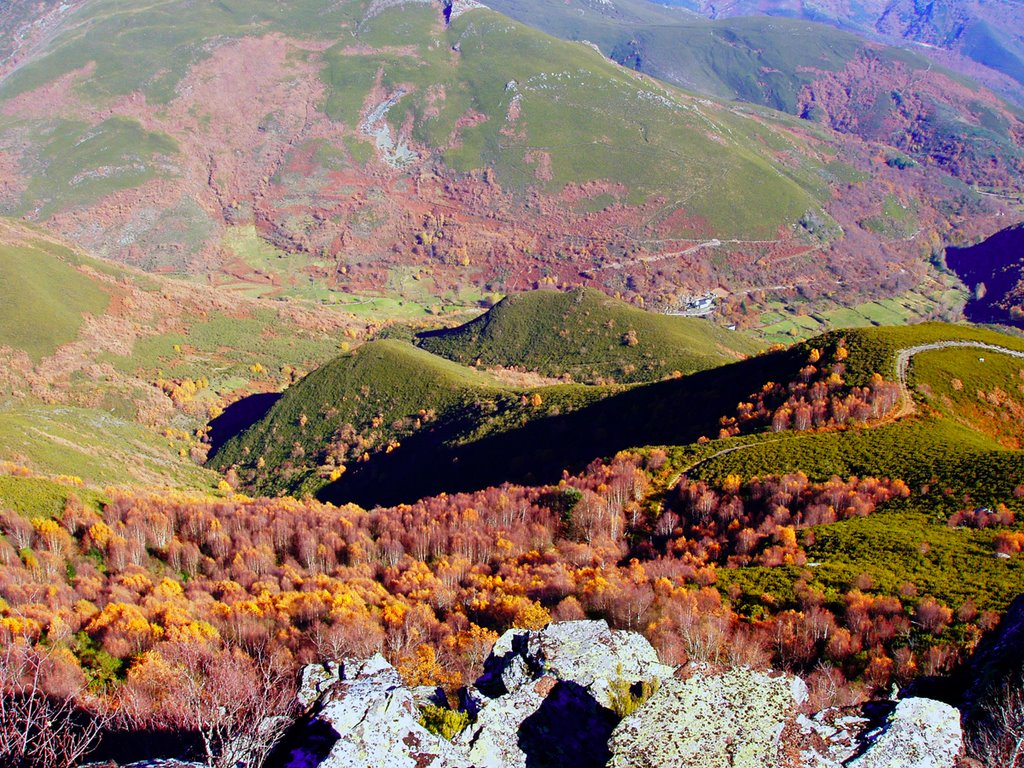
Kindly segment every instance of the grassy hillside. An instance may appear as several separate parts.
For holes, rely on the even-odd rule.
[[[1024,445],[1024,392],[1021,387],[1024,382],[1024,360],[989,350],[969,349],[951,349],[923,353],[914,358],[912,382],[923,401],[946,417],[963,425],[989,434],[1005,447],[1019,449]]]
[[[93,485],[105,486],[128,485],[147,487],[163,486],[208,489],[216,486],[220,479],[216,474],[195,464],[187,455],[194,443],[189,434],[178,431],[164,434],[99,408],[83,408],[51,405],[31,399],[0,398],[0,460],[18,466],[26,466],[41,476],[71,476]]]
[[[670,83],[721,98],[738,99],[828,123],[837,130],[888,143],[920,159],[930,158],[960,178],[1015,188],[1019,182],[1007,183],[1009,178],[1019,179],[1019,115],[990,93],[978,100],[981,89],[975,83],[964,90],[962,77],[940,70],[921,54],[874,44],[855,34],[805,20],[758,16],[709,20],[670,9],[649,10],[651,3],[627,2],[624,10],[583,1],[552,4],[529,0],[499,0],[493,7],[529,24],[566,39],[591,41],[616,61]],[[1004,172],[990,175],[986,167],[995,155]],[[846,95],[836,100],[837,88],[845,88]]]
[[[271,0],[256,0],[241,5],[228,3],[196,4],[165,0],[154,3],[126,3],[119,0],[93,0],[78,6],[47,47],[58,53],[25,64],[5,80],[0,96],[10,97],[28,91],[65,74],[92,64],[97,68],[82,88],[86,95],[102,98],[130,94],[141,86],[148,100],[163,104],[173,98],[176,87],[191,66],[209,56],[210,51],[202,46],[202,40],[216,36],[237,38],[272,25],[283,33],[326,37],[362,17],[368,3],[361,0],[338,3],[327,9],[319,0],[291,0],[287,5]],[[147,57],[136,56],[143,49],[150,51]]]
[[[608,394],[612,389],[574,385],[543,388],[533,391],[514,389],[483,372],[463,366],[397,340],[373,341],[323,366],[286,391],[262,420],[228,442],[213,456],[213,465],[223,471],[237,464],[243,481],[261,493],[314,491],[347,473],[359,474],[361,465],[384,460],[393,453],[412,454],[401,446],[412,441],[413,445],[455,446],[495,431],[513,430],[554,410],[571,410]],[[400,492],[404,498],[414,499],[411,487]]]
[[[761,104],[792,113],[796,111],[798,91],[815,80],[812,69],[839,70],[866,45],[863,38],[820,24],[781,18],[767,19],[751,17],[712,21],[680,10],[656,5],[645,0],[629,0],[608,6],[580,1],[554,4],[525,0],[497,0],[489,5],[494,9],[554,35],[571,40],[587,40],[599,46],[604,53],[625,66],[696,91]]]
[[[347,42],[328,51],[323,75],[329,88],[325,109],[333,119],[356,125],[380,69],[385,92],[408,91],[387,112],[387,123],[397,128],[412,119],[412,139],[439,152],[453,169],[464,172],[491,167],[502,185],[517,189],[536,187],[554,193],[570,183],[604,180],[625,185],[627,201],[635,204],[661,197],[669,204],[656,206],[665,212],[679,199],[681,178],[687,191],[687,210],[707,221],[715,231],[769,234],[771,220],[794,224],[812,203],[810,175],[795,175],[762,150],[763,143],[790,140],[713,103],[698,106],[690,97],[642,84],[588,48],[563,43],[488,10],[476,10],[459,17],[440,35],[460,55],[453,61],[447,46],[437,46],[427,30],[438,33],[434,8],[414,5],[385,11],[360,24],[358,38],[364,44],[396,53],[351,55]],[[760,209],[748,204],[744,198],[753,193],[760,199]],[[443,88],[444,98],[439,110],[433,95]],[[470,112],[475,116],[470,125],[458,126]]]
[[[328,500],[372,505],[411,501],[430,494],[476,489],[508,481],[534,483],[555,482],[564,469],[579,469],[597,456],[609,456],[633,446],[676,445],[681,467],[715,456],[699,466],[709,477],[735,473],[747,476],[801,469],[816,476],[867,474],[923,479],[945,462],[1004,450],[993,434],[943,421],[904,420],[887,427],[826,432],[765,432],[697,445],[698,438],[718,436],[721,416],[735,416],[738,404],[752,398],[766,383],[796,381],[813,348],[829,352],[843,338],[849,355],[843,364],[848,385],[867,386],[874,372],[895,380],[895,358],[899,349],[942,340],[967,339],[1024,349],[1024,341],[969,326],[932,324],[903,328],[864,329],[831,333],[781,352],[762,355],[676,379],[622,389],[573,385],[520,389],[504,386],[490,377],[397,341],[374,342],[324,367],[287,391],[262,421],[229,442],[213,459],[219,469],[236,466],[242,481],[259,492],[315,491]]]
[[[476,304],[484,297],[548,286],[563,289],[585,284],[653,306],[676,308],[682,296],[725,290],[719,307],[730,323],[753,325],[759,312],[780,303],[814,312],[903,295],[929,285],[926,253],[944,238],[971,238],[990,233],[1004,198],[981,195],[910,155],[923,153],[963,180],[994,188],[1014,187],[1018,158],[1005,143],[1018,121],[991,95],[941,79],[912,55],[866,48],[853,37],[805,23],[683,20],[670,10],[637,1],[601,6],[600,29],[565,33],[603,47],[557,39],[485,7],[445,16],[442,2],[312,2],[195,3],[188,0],[93,0],[63,9],[20,65],[0,77],[0,155],[8,182],[0,188],[0,211],[36,220],[95,253],[153,270],[189,273],[248,295],[312,299],[376,317],[390,312],[406,318]],[[662,77],[717,96],[699,96],[624,68],[607,56],[655,61],[646,45],[668,55]],[[590,21],[593,6],[523,3],[537,19]],[[914,146],[904,151],[871,145],[895,137]],[[829,127],[870,139],[851,142]]]
[[[11,239],[0,242],[0,345],[23,351],[35,362],[54,353],[59,346],[76,338],[85,314],[101,315],[110,302],[110,291],[78,269],[81,260],[69,249],[42,239]]]
[[[344,329],[352,331],[352,319],[340,312],[227,297],[207,288],[171,281],[89,257],[42,231],[0,218],[0,341],[4,364],[0,371],[0,460],[40,475],[70,475],[97,485],[135,484],[209,489],[220,478],[195,463],[205,451],[199,436],[210,416],[243,394],[279,388],[298,373],[336,355]]]
[[[1019,35],[1023,14],[1018,2],[979,3],[968,0],[948,0],[942,3],[891,2],[853,3],[830,0],[823,2],[774,2],[770,0],[740,0],[724,5],[708,0],[671,0],[668,5],[681,7],[710,17],[768,15],[776,19],[783,17],[803,18],[857,31],[867,36],[949,50],[961,55],[970,61],[956,62],[957,66],[976,75],[986,74],[971,62],[987,67],[1020,83],[1024,83],[1024,53]],[[1020,100],[1022,91],[997,78],[988,78]]]
[[[362,164],[375,153],[389,164],[411,169],[440,156],[456,172],[492,170],[506,189],[557,192],[567,184],[600,180],[623,185],[629,204],[654,201],[654,209],[668,214],[682,201],[679,181],[685,179],[686,211],[728,236],[768,237],[822,203],[813,167],[792,168],[767,147],[781,143],[796,147],[804,141],[769,120],[743,118],[724,105],[704,102],[639,81],[589,48],[557,41],[484,8],[470,11],[444,26],[440,5],[417,3],[381,8],[356,0],[324,6],[307,0],[248,3],[245,8],[171,0],[154,3],[97,1],[83,4],[68,15],[42,54],[25,63],[0,83],[0,100],[24,97],[64,76],[73,80],[69,100],[101,106],[135,92],[171,111],[163,116],[119,103],[116,115],[92,126],[76,120],[42,121],[36,116],[0,121],[0,134],[33,136],[34,152],[18,152],[21,172],[34,180],[8,208],[43,218],[92,203],[114,190],[140,187],[154,177],[188,180],[195,162],[205,167],[208,157],[193,157],[195,141],[168,115],[189,110],[213,155],[229,149],[232,139],[215,132],[208,121],[219,107],[206,103],[188,104],[182,85],[198,67],[208,66],[216,48],[271,32],[290,38],[305,78],[317,70],[327,93],[319,106],[336,134],[346,134],[339,157]],[[272,143],[283,137],[297,148],[306,148],[306,136],[287,136],[290,104],[265,104],[272,112],[258,140]],[[336,42],[320,57],[302,48],[308,38]],[[214,187],[234,188],[229,169],[211,179]],[[140,121],[163,128],[161,132],[143,129]],[[322,158],[325,172],[338,158]]]
[[[455,329],[421,333],[415,343],[430,352],[465,365],[515,367],[554,377],[569,375],[576,381],[591,383],[602,380],[630,383],[655,380],[676,373],[686,374],[716,366],[755,352],[758,345],[741,333],[727,331],[702,319],[666,316],[641,310],[591,289],[579,289],[566,293],[539,291],[507,297],[483,315]]]

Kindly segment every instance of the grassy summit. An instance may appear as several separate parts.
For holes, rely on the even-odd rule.
[[[702,319],[667,316],[646,312],[609,297],[596,290],[582,288],[566,293],[538,291],[507,297],[483,315],[455,329],[423,333],[417,340],[418,345],[432,353],[466,365],[516,367],[555,377],[568,374],[573,380],[590,383],[603,379],[626,383],[656,380],[676,372],[686,374],[716,366],[755,352],[759,346],[743,334],[727,331]]]
[[[696,461],[715,455],[699,471],[715,473],[720,465],[743,477],[800,468],[827,479],[833,472],[926,477],[944,460],[1003,451],[1018,436],[1011,430],[998,430],[988,402],[971,425],[961,426],[949,420],[946,400],[928,400],[949,388],[937,377],[913,379],[917,357],[911,364],[910,388],[920,400],[915,413],[886,426],[877,416],[861,415],[810,432],[787,418],[777,433],[771,417],[788,395],[769,396],[762,419],[741,422],[738,435],[715,439],[739,412],[740,403],[752,403],[777,383],[798,385],[819,375],[807,370],[808,360],[819,360],[821,382],[833,370],[841,372],[837,394],[851,414],[879,378],[895,381],[898,351],[919,345],[954,340],[989,343],[1013,349],[1024,348],[1020,340],[969,326],[930,324],[922,326],[836,331],[790,348],[674,378],[625,387],[569,384],[528,388],[506,384],[493,376],[396,340],[374,341],[329,363],[286,391],[264,419],[232,439],[213,457],[217,469],[236,468],[243,483],[260,493],[315,492],[334,501],[373,504],[415,500],[429,494],[475,489],[504,482],[553,482],[563,471],[634,446],[670,445]],[[454,337],[476,344],[466,354],[507,363],[541,361],[560,371],[553,344],[549,359],[539,356],[544,345],[504,334],[455,330]],[[1001,357],[1000,353],[956,348],[920,353],[926,372],[934,370],[934,361]],[[964,382],[986,381],[986,389],[1007,391],[1016,379],[1014,359],[989,368],[991,381],[963,373]],[[531,296],[508,303],[514,317],[521,300],[529,305]],[[492,325],[506,325],[500,310]],[[536,353],[515,358],[514,351]],[[568,294],[570,304],[583,294]]]
[[[288,390],[262,421],[227,443],[214,456],[219,468],[240,465],[245,479],[263,492],[314,490],[339,477],[345,484],[371,464],[410,458],[433,447],[457,450],[486,438],[499,441],[500,446],[483,452],[497,462],[488,470],[478,466],[478,457],[468,461],[486,477],[501,481],[494,471],[503,466],[501,456],[507,450],[520,454],[532,450],[516,436],[529,423],[560,424],[572,414],[624,389],[571,383],[549,386],[517,386],[469,366],[478,364],[521,368],[547,376],[571,375],[575,380],[630,383],[655,381],[670,375],[716,368],[757,349],[744,335],[717,328],[704,320],[664,316],[642,311],[588,289],[568,293],[536,292],[507,298],[481,317],[457,329],[424,334],[417,340],[422,349],[396,339],[371,342],[325,365]],[[584,434],[599,429],[643,404],[633,398],[616,416],[602,415]],[[598,448],[585,438],[575,446],[562,446],[574,455]],[[500,447],[502,440],[511,440],[516,447]],[[472,482],[468,468],[462,482]]]

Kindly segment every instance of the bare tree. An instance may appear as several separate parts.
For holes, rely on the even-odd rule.
[[[996,766],[1003,768],[1024,768],[1024,690],[1019,683],[1013,684],[1006,682],[986,710],[986,723],[976,734],[973,745],[975,754],[985,765]]]
[[[95,745],[101,732],[111,720],[108,710],[102,706],[95,712],[84,711],[79,705],[86,697],[85,685],[59,691],[46,691],[48,673],[54,662],[53,651],[40,650],[26,643],[6,642],[0,650],[0,764],[20,768],[70,768]]]
[[[180,644],[168,655],[184,668],[183,686],[177,693],[180,704],[181,725],[199,734],[204,746],[207,764],[213,768],[260,768],[283,733],[292,722],[295,697],[294,679],[289,665],[275,655],[261,648],[256,648],[247,653],[238,648],[212,650],[196,644]]]

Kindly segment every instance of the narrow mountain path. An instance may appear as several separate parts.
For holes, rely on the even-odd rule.
[[[900,388],[900,404],[893,411],[871,425],[875,427],[908,417],[916,413],[917,409],[908,385],[909,368],[913,357],[923,352],[954,348],[976,348],[1024,359],[1024,351],[1016,350],[983,342],[976,342],[964,340],[950,340],[919,345],[902,349],[897,353],[895,369],[898,384]],[[669,480],[666,489],[674,487],[682,476],[720,457],[737,451],[795,439],[803,437],[805,433],[795,433],[771,440],[741,444],[725,448],[709,456],[702,458],[682,469]]]
[[[986,350],[1019,358],[1024,358],[1024,352],[982,342],[975,342],[963,340],[951,340],[920,345],[903,349],[898,353],[896,361],[896,373],[901,392],[901,402],[899,408],[886,420],[891,421],[914,414],[917,410],[908,386],[908,378],[910,363],[913,357],[922,352],[953,348],[974,348]]]

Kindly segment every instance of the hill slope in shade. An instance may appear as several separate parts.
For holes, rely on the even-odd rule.
[[[359,465],[400,452],[413,453],[402,444],[445,446],[464,443],[486,433],[513,430],[530,420],[543,417],[552,408],[570,410],[609,394],[613,388],[564,385],[531,391],[506,385],[490,375],[444,359],[399,340],[372,341],[326,364],[286,390],[262,420],[230,440],[211,458],[214,466],[223,471],[235,465],[246,484],[262,493],[314,491],[348,472],[358,473]],[[410,500],[416,492],[411,483],[392,490]]]
[[[976,245],[960,248],[951,248],[946,251],[946,263],[974,293],[965,308],[965,315],[973,321],[1003,323],[1020,326],[1024,324],[1024,226],[1018,225],[1001,231]]]
[[[967,326],[928,324],[900,329],[869,329],[835,332],[784,351],[759,356],[680,378],[626,388],[562,385],[525,389],[506,386],[489,376],[396,341],[373,342],[330,363],[287,390],[262,421],[228,442],[212,461],[221,471],[234,467],[243,483],[259,492],[315,492],[327,500],[372,505],[405,502],[436,493],[474,490],[504,482],[555,483],[563,470],[579,470],[596,456],[609,456],[627,448],[649,445],[687,445],[719,434],[724,418],[732,417],[768,383],[799,381],[812,349],[833,350],[842,338],[849,353],[842,366],[848,386],[869,387],[874,373],[893,380],[898,350],[957,338],[1024,348],[1024,341]],[[971,431],[974,441],[998,450],[996,433]],[[869,472],[873,447],[867,449],[856,472]],[[907,458],[929,465],[941,454]],[[751,434],[733,440],[759,440],[756,426]]]
[[[464,295],[585,284],[669,310],[710,289],[734,291],[734,305],[764,306],[764,290],[815,301],[831,295],[849,303],[898,294],[921,283],[929,268],[922,255],[932,239],[989,235],[1000,206],[928,167],[887,166],[887,150],[770,111],[694,96],[638,76],[583,45],[550,38],[488,9],[471,9],[447,21],[441,5],[253,1],[242,9],[226,4],[92,0],[76,6],[0,83],[0,210],[38,220],[98,253],[153,270],[202,272],[270,294],[286,290],[328,298],[346,293]],[[905,207],[897,226],[886,226],[891,212]]]
[[[603,379],[625,383],[655,380],[674,373],[686,374],[713,367],[756,351],[758,346],[741,333],[723,330],[703,319],[663,316],[640,310],[592,289],[579,289],[566,293],[539,291],[507,297],[479,318],[457,328],[421,333],[416,343],[427,351],[466,365],[514,367],[553,377],[568,375],[574,380],[590,384]]]

